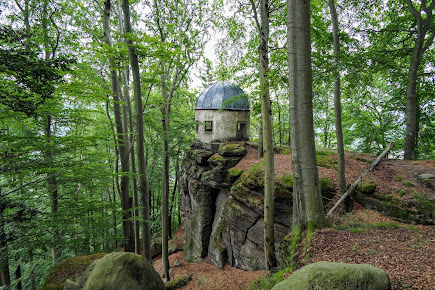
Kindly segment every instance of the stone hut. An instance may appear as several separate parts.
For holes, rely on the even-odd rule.
[[[195,107],[196,135],[195,136],[197,141],[204,143],[213,143],[225,141],[249,141],[250,111],[247,96],[239,86],[226,82],[219,82],[209,87],[200,94],[197,100]]]

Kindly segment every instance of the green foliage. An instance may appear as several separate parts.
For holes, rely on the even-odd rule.
[[[26,35],[23,30],[16,30],[9,26],[0,25],[0,32],[0,104],[8,110],[25,113],[28,116],[34,115],[39,106],[45,103],[49,99],[53,97],[56,87],[62,80],[64,73],[69,70],[73,60],[65,56],[47,59],[42,58],[40,51],[32,49],[36,45],[28,42],[30,35]]]
[[[290,273],[294,271],[294,269],[290,268],[285,268],[275,273],[266,275],[265,277],[255,280],[249,289],[254,290],[272,289],[275,285],[284,280]]]

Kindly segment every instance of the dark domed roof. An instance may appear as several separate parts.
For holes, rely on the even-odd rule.
[[[234,110],[249,110],[249,104],[247,96],[241,88],[233,84],[227,82],[223,83],[219,82],[209,87],[200,94],[197,100],[195,107],[196,110],[206,109],[211,110],[217,109]]]

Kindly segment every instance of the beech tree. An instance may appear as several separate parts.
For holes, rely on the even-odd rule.
[[[313,121],[311,55],[310,18],[310,2],[301,0],[287,0],[287,6],[288,28],[288,54],[289,76],[290,117],[292,160],[294,184],[293,189],[293,228],[303,230],[308,227],[315,228],[320,228],[325,227],[328,223],[324,211],[322,203],[315,150]]]
[[[329,0],[329,7],[331,16],[332,28],[333,43],[334,55],[334,66],[333,70],[334,78],[334,101],[335,123],[335,127],[337,143],[338,163],[338,174],[339,188],[340,194],[344,194],[346,190],[345,165],[344,147],[343,136],[342,124],[341,93],[341,88],[340,69],[339,71],[340,63],[340,50],[339,29],[337,13],[335,5],[335,0]],[[347,210],[348,203],[344,203],[345,210]]]
[[[418,86],[418,77],[423,53],[432,45],[435,37],[435,25],[433,19],[433,14],[435,6],[435,0],[428,3],[424,0],[421,0],[419,7],[416,7],[411,0],[407,0],[407,5],[409,10],[415,19],[416,23],[416,34],[414,38],[414,45],[407,78],[406,99],[406,127],[405,150],[404,159],[415,159],[415,149],[417,141],[418,123],[417,110],[418,112],[418,94],[417,90]]]
[[[265,163],[264,192],[265,197],[264,202],[264,249],[265,253],[266,269],[268,273],[272,273],[277,266],[277,260],[275,256],[274,223],[274,159],[273,134],[271,104],[269,94],[269,82],[268,78],[269,68],[269,0],[260,0],[259,7],[260,15],[260,19],[258,19],[255,1],[251,0],[251,4],[259,35],[259,45],[258,50],[259,54],[261,103],[261,118],[262,122],[259,136],[264,139],[258,142],[263,145],[258,147],[260,157],[262,157],[264,151]]]
[[[149,221],[149,202],[150,198],[147,178],[146,167],[144,148],[143,106],[142,97],[140,76],[138,58],[130,35],[128,35],[127,41],[129,57],[133,76],[133,84],[135,100],[136,116],[136,134],[137,154],[139,178],[139,185],[141,196],[141,202],[143,222],[142,226],[143,242],[143,247],[144,257],[150,261],[151,261],[151,235]],[[130,8],[128,0],[123,0],[123,6],[125,29],[126,34],[131,34]]]

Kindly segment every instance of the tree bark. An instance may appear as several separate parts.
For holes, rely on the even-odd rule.
[[[151,234],[149,222],[149,203],[150,199],[146,171],[146,167],[144,151],[143,112],[142,108],[143,106],[140,80],[139,65],[137,55],[132,44],[132,40],[128,38],[126,42],[128,46],[128,50],[130,61],[133,77],[133,83],[135,100],[136,122],[136,137],[137,155],[139,178],[139,185],[141,196],[141,204],[143,221],[142,225],[143,245],[143,249],[144,257],[150,261],[151,261]],[[125,33],[131,33],[130,11],[129,2],[128,0],[123,0],[122,5],[124,16]]]
[[[260,40],[259,47],[260,69],[261,108],[262,113],[263,141],[263,146],[265,161],[265,168],[264,193],[265,197],[264,204],[264,249],[265,253],[266,269],[268,273],[274,272],[277,266],[277,260],[275,254],[274,229],[274,164],[273,135],[271,105],[269,93],[269,82],[268,78],[269,64],[269,51],[268,47],[269,33],[269,11],[268,0],[260,0],[260,18],[261,23],[259,27],[259,36]]]
[[[121,165],[121,192],[120,199],[123,212],[123,235],[125,239],[124,244],[124,250],[127,252],[135,252],[135,244],[133,226],[131,219],[131,199],[129,193],[129,155],[128,149],[129,151],[128,141],[124,133],[124,129],[122,119],[119,92],[120,92],[119,83],[116,71],[114,68],[114,63],[113,59],[109,57],[109,63],[112,88],[112,93],[114,101],[114,112],[116,132],[117,132]],[[106,0],[104,3],[103,19],[104,37],[105,43],[110,47],[112,47],[112,42],[110,32],[110,14],[111,4],[110,0]]]
[[[3,198],[1,190],[1,186],[0,188],[0,286],[6,286],[10,284],[9,260],[7,240],[7,237],[4,228],[4,222],[3,213],[5,209],[5,205],[3,203]]]
[[[166,282],[170,280],[169,271],[168,246],[168,236],[169,218],[168,214],[169,200],[169,147],[168,143],[169,123],[169,116],[170,102],[166,86],[166,82],[167,74],[163,65],[162,66],[162,71],[164,72],[161,76],[162,102],[163,100],[162,109],[162,117],[163,139],[163,156],[162,179],[162,200],[161,209],[162,231],[162,253],[163,273],[163,277]]]
[[[325,227],[328,223],[325,215],[321,198],[315,148],[313,120],[311,54],[310,19],[310,2],[301,0],[287,0],[288,47],[290,102],[290,114],[292,161],[294,182],[293,195],[293,227],[303,230],[308,227],[320,228]]]
[[[341,116],[342,112],[341,105],[341,86],[339,62],[340,52],[339,32],[338,19],[335,4],[335,0],[329,0],[329,7],[331,15],[332,27],[333,44],[334,54],[334,102],[335,118],[336,136],[337,142],[338,164],[338,171],[339,191],[342,196],[346,190],[345,165],[344,147],[343,136],[342,123]],[[349,198],[347,202],[345,202],[343,210],[348,212],[349,206]],[[326,136],[325,141],[326,143]]]
[[[136,172],[137,174],[136,166],[136,162],[134,144],[134,138],[129,138],[133,144],[130,144],[130,155],[131,171],[133,174],[132,180],[133,190],[133,200],[134,214],[135,218],[133,224],[134,222],[135,246],[135,253],[140,254],[140,236],[139,213],[139,207],[138,196],[137,183]],[[129,132],[129,136],[133,136],[134,131],[133,120],[132,108],[130,94],[128,86],[129,86],[129,66],[124,64],[124,68],[121,72],[123,83],[124,107],[124,121],[126,126],[125,132]],[[119,31],[120,35],[124,35],[124,28],[122,14],[121,4],[120,0],[117,0],[118,11],[119,19]],[[122,41],[126,41],[122,37]]]
[[[16,284],[16,289],[18,290],[22,290],[22,280],[21,282],[22,275],[21,270],[21,266],[22,265],[18,264],[16,269],[15,272],[15,280],[17,281]]]
[[[435,27],[431,24],[433,15],[433,11],[435,7],[435,1],[432,1],[430,5],[426,6],[426,0],[421,0],[421,8],[418,12],[413,5],[411,0],[407,0],[408,8],[416,19],[417,23],[417,34],[409,68],[407,79],[407,83],[406,96],[407,100],[406,111],[406,130],[404,159],[411,160],[415,159],[415,149],[417,141],[418,127],[418,118],[417,114],[418,108],[418,102],[417,85],[418,73],[423,55],[425,51],[433,42],[435,33],[434,31]],[[427,17],[424,20],[421,14],[423,9]],[[427,33],[431,28],[432,25],[432,30],[426,39]]]

